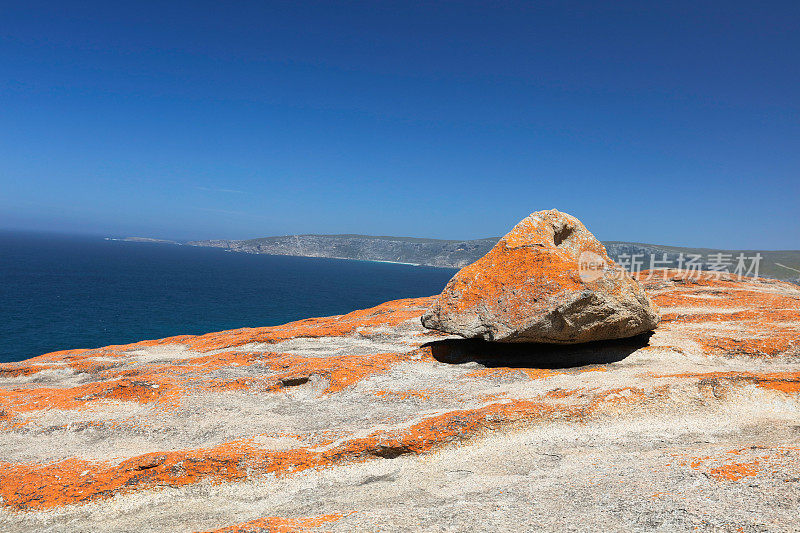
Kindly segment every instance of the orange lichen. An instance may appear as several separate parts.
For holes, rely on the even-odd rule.
[[[728,355],[763,356],[774,356],[795,352],[800,346],[800,341],[793,337],[793,330],[782,335],[780,331],[773,327],[768,337],[756,338],[727,338],[716,335],[710,335],[706,337],[700,337],[696,340],[706,351]]]
[[[325,357],[306,357],[283,354],[264,359],[261,364],[279,374],[270,377],[275,381],[276,387],[283,380],[297,376],[306,376],[315,375],[320,376],[328,380],[328,385],[324,393],[334,393],[346,388],[371,375],[385,372],[392,365],[409,357],[409,354],[387,353],[363,355],[348,355]]]
[[[113,361],[92,361],[96,359],[115,359],[124,361],[130,352],[158,346],[184,345],[187,349],[202,352],[236,347],[251,343],[273,343],[291,339],[351,335],[362,329],[362,336],[370,334],[370,329],[396,326],[407,320],[418,318],[432,300],[431,296],[390,301],[371,308],[356,311],[343,315],[306,319],[277,326],[237,329],[196,336],[183,335],[122,345],[113,345],[95,349],[68,350],[48,353],[19,363],[0,363],[0,377],[24,376],[55,367],[46,363],[61,363],[77,372],[96,373],[116,366]],[[225,364],[219,356],[210,356],[221,362]]]
[[[469,377],[490,378],[526,376],[532,380],[548,377],[557,373],[557,372],[545,369],[512,368],[506,367],[491,367],[470,372],[466,374]]]
[[[602,371],[607,371],[607,369],[600,367],[588,367],[568,370],[558,370],[542,368],[493,367],[489,367],[469,372],[466,377],[495,379],[500,378],[516,378],[524,376],[531,380],[536,380],[550,377],[556,375],[575,373]]]
[[[300,337],[321,337],[350,335],[360,328],[390,327],[398,325],[407,320],[419,317],[432,299],[431,297],[405,299],[392,301],[367,309],[355,311],[344,315],[330,317],[305,319],[280,326],[255,328],[244,328],[199,336],[181,341],[193,350],[202,351],[233,347],[256,342],[272,343]]]
[[[5,503],[19,509],[42,509],[74,503],[87,501],[125,489],[147,487],[163,484],[178,486],[196,482],[201,479],[222,480],[242,479],[245,475],[240,465],[245,452],[233,443],[209,449],[201,449],[182,452],[151,453],[124,461],[118,465],[110,466],[73,458],[46,465],[36,465],[0,463],[0,493]]]
[[[213,481],[231,481],[244,479],[252,472],[283,475],[308,469],[346,462],[361,461],[377,457],[392,458],[400,455],[424,453],[452,441],[472,438],[489,429],[531,423],[545,419],[582,418],[594,408],[566,407],[525,400],[508,400],[475,409],[455,410],[425,419],[405,429],[377,431],[366,437],[346,439],[339,444],[320,449],[304,448],[282,451],[266,451],[253,445],[249,438],[209,448],[144,454],[113,465],[77,459],[69,459],[46,465],[0,463],[0,494],[5,504],[20,509],[43,509],[110,496],[117,492],[165,485],[180,486],[206,479]]]
[[[81,409],[96,401],[107,400],[135,401],[141,403],[157,402],[165,406],[174,406],[184,395],[201,390],[235,390],[256,388],[264,392],[281,390],[294,380],[318,376],[329,381],[324,393],[336,393],[372,375],[384,372],[394,364],[410,357],[430,357],[430,349],[423,349],[409,354],[387,353],[322,357],[307,357],[288,354],[241,352],[229,352],[177,360],[170,364],[153,364],[132,368],[121,366],[105,369],[99,372],[104,381],[91,382],[65,388],[33,388],[9,390],[0,389],[0,406],[8,419],[22,413],[45,409]],[[257,364],[264,375],[252,377],[215,378],[207,374],[219,368],[245,367]]]
[[[424,390],[414,390],[392,391],[383,390],[375,391],[374,394],[379,397],[392,400],[397,399],[402,400],[417,399],[421,399],[425,400],[429,398],[433,391],[426,389]]]
[[[453,410],[426,418],[408,427],[375,431],[365,437],[348,437],[317,448],[304,447],[278,451],[266,450],[254,444],[253,439],[244,439],[209,448],[152,453],[126,460],[116,465],[71,459],[45,465],[0,463],[0,494],[6,504],[19,509],[43,509],[110,496],[114,493],[166,485],[179,486],[205,479],[213,481],[236,481],[255,474],[285,475],[307,469],[366,460],[377,457],[392,458],[400,455],[425,453],[451,442],[473,438],[498,428],[508,429],[556,419],[580,421],[588,417],[643,404],[668,390],[665,386],[646,392],[641,388],[627,387],[597,391],[584,389],[570,390],[558,389],[548,392],[541,401],[499,398],[484,406]],[[324,369],[318,368],[314,372],[328,372],[332,390],[338,390],[364,377],[364,371],[350,372],[361,363],[357,356],[324,359],[340,361],[341,367],[333,368],[328,360]],[[310,363],[305,358],[285,359],[276,356],[268,365],[284,368],[287,374],[296,375],[298,365],[307,369]],[[764,375],[745,376],[755,383],[769,385],[787,377],[770,379]],[[381,368],[395,360],[396,354],[385,355],[377,364]]]
[[[761,469],[759,461],[755,461],[748,463],[733,463],[714,468],[709,469],[707,473],[711,477],[717,480],[737,481],[747,476],[755,476]]]
[[[463,268],[452,278],[424,316],[423,321],[430,327],[458,334],[479,332],[488,340],[567,343],[588,342],[602,338],[631,336],[651,329],[658,321],[656,310],[639,284],[609,258],[602,244],[574,217],[555,210],[534,213],[520,222],[483,257]],[[616,307],[598,307],[604,315],[602,320],[591,321],[583,314],[584,325],[576,326],[571,319],[571,302],[586,302],[587,294],[600,294],[621,303]],[[597,277],[582,276],[579,264],[585,254],[590,254],[605,265]],[[641,308],[634,318],[623,318],[620,309]]]
[[[205,532],[209,533],[302,533],[318,528],[328,523],[340,520],[345,515],[339,513],[335,514],[329,514],[316,517],[291,518],[277,517],[267,517],[257,519],[233,526],[225,527]]]
[[[179,397],[185,393],[186,388],[179,382],[178,377],[155,368],[149,371],[140,373],[136,378],[122,377],[106,381],[92,382],[65,388],[30,388],[10,390],[0,389],[0,409],[4,410],[10,417],[33,411],[52,409],[70,410],[84,408],[93,402],[104,400],[112,400],[133,401],[141,403],[158,402],[166,404],[177,401]]]
[[[708,353],[724,356],[742,356],[769,357],[800,354],[800,292],[797,287],[791,284],[774,280],[746,278],[739,280],[730,276],[715,279],[702,272],[700,278],[681,281],[681,275],[675,270],[657,272],[651,280],[643,273],[640,278],[654,300],[662,308],[662,327],[667,327],[673,332],[687,335]]]
[[[671,374],[654,374],[653,377],[660,378],[673,378],[697,380],[699,386],[710,385],[716,387],[725,385],[746,384],[751,384],[761,388],[778,391],[788,394],[800,394],[800,372],[770,372],[766,373],[736,372],[730,372],[689,373]]]
[[[23,363],[0,363],[0,378],[11,378],[27,376],[46,370],[54,368],[59,368],[55,365],[47,365],[43,364],[33,365],[27,365]]]
[[[800,372],[719,372],[658,375],[642,374],[642,378],[664,378],[670,385],[616,386],[612,389],[582,387],[549,390],[549,377],[587,371],[618,371],[617,365],[566,369],[499,367],[451,372],[453,383],[436,382],[436,388],[375,389],[380,380],[364,383],[368,377],[386,375],[394,364],[440,365],[442,357],[434,358],[431,344],[416,349],[423,333],[403,323],[418,318],[432,299],[419,298],[392,302],[342,316],[303,320],[279,327],[242,329],[199,336],[182,336],[98,349],[55,352],[25,362],[0,365],[0,377],[10,378],[16,389],[0,389],[0,424],[3,429],[17,427],[48,409],[77,410],[108,400],[145,403],[153,409],[171,408],[195,392],[216,391],[226,394],[279,393],[310,382],[314,393],[335,394],[358,385],[385,409],[387,403],[406,401],[441,411],[418,411],[411,426],[403,416],[375,419],[375,427],[385,428],[355,437],[352,428],[336,427],[296,436],[296,449],[272,449],[249,435],[220,445],[194,449],[162,451],[127,458],[116,464],[69,458],[48,464],[0,462],[0,495],[4,504],[17,509],[45,509],[107,497],[120,493],[163,486],[181,486],[204,480],[213,482],[236,481],[264,474],[283,476],[313,468],[427,452],[491,432],[560,419],[579,422],[643,408],[664,408],[664,397],[679,379],[694,380],[704,392],[721,393],[740,384],[794,396],[800,395]],[[667,280],[647,282],[657,301],[674,308],[664,326],[670,334],[683,335],[714,353],[785,354],[797,348],[798,300],[789,293],[765,292],[753,281],[710,280],[688,285]],[[266,351],[271,343],[295,338],[343,335],[369,337],[389,328],[411,332],[400,342],[408,342],[408,352],[310,356]],[[773,452],[751,452],[725,457],[693,457],[685,463],[718,481],[736,481],[777,468],[795,468],[797,453],[786,448]],[[510,392],[476,387],[491,379],[537,380],[538,399],[522,400],[504,397]],[[324,527],[326,516],[306,519],[268,517],[234,526],[238,529]],[[74,381],[49,385],[12,379],[51,369],[68,369],[84,375]],[[157,346],[167,347],[172,361],[154,363],[131,352]],[[706,333],[701,329],[706,322],[739,325],[738,331]],[[88,425],[112,428],[116,421],[89,421]],[[463,384],[470,391],[467,399],[458,396]],[[459,409],[442,408],[442,398],[452,407],[456,399]],[[256,342],[267,346],[241,347]],[[764,282],[772,290],[779,286]]]
[[[701,456],[679,461],[679,465],[688,465],[693,469],[701,471],[708,477],[717,481],[725,481],[736,482],[748,477],[752,477],[762,474],[791,471],[800,471],[800,448],[784,447],[750,446],[752,447],[731,450],[726,453],[709,456]]]

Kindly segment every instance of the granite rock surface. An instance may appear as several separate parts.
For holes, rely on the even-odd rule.
[[[581,345],[503,345],[454,337],[423,329],[419,320],[434,298],[399,300],[341,316],[310,319],[279,326],[162,339],[96,349],[66,350],[0,366],[0,528],[3,532],[44,531],[529,531],[538,529],[572,531],[796,531],[800,494],[800,296],[798,286],[775,281],[706,276],[703,280],[685,280],[669,270],[643,273],[642,284],[664,316],[652,335]]]
[[[422,318],[422,324],[428,328],[465,337],[501,342],[534,342],[570,344],[629,337],[654,329],[659,319],[658,310],[638,282],[609,258],[603,246],[576,217],[554,210],[533,213],[521,221],[484,256],[456,273]]]

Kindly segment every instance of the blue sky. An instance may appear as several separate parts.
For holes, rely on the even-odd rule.
[[[578,216],[599,238],[729,248],[800,248],[800,3],[796,2],[168,2],[29,2],[0,5],[0,227],[173,238],[240,238],[297,233],[359,233],[464,239],[500,235],[533,210],[556,208]]]

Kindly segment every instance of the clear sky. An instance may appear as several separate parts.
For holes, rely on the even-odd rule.
[[[500,235],[531,211],[554,208],[576,215],[601,239],[731,248],[800,248],[800,2],[679,2],[408,2],[117,2],[3,2],[0,6],[0,227],[173,238],[239,238],[298,233],[358,233],[464,239]]]

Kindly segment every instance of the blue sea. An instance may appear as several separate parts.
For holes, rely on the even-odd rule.
[[[0,231],[0,362],[17,361],[52,351],[76,348],[91,348],[183,334],[199,334],[233,328],[276,325],[303,318],[346,313],[394,299],[432,295],[440,292],[455,270],[374,262],[229,253],[220,249],[163,244],[116,241],[94,237]]]

